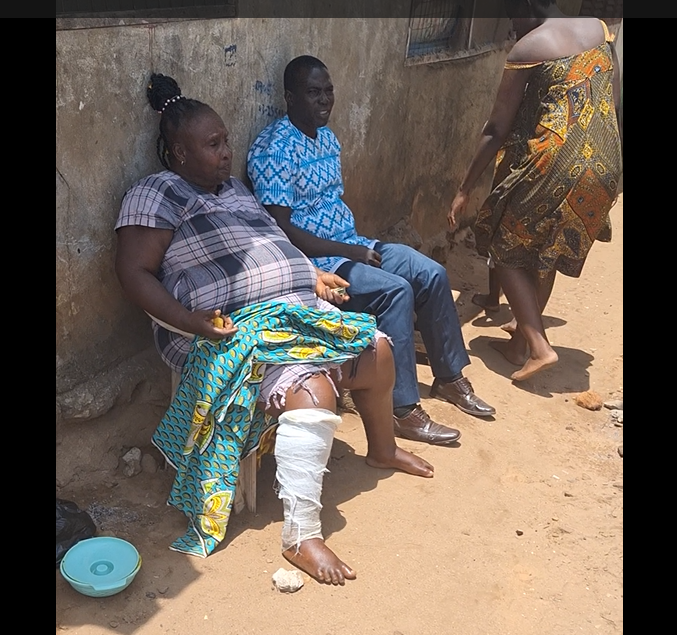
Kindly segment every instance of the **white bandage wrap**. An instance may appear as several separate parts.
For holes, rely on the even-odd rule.
[[[276,432],[275,453],[277,467],[278,497],[283,500],[284,522],[282,533],[282,549],[286,550],[308,539],[323,538],[320,519],[322,484],[333,441],[334,434],[342,419],[329,410],[317,408],[291,410],[280,415]]]

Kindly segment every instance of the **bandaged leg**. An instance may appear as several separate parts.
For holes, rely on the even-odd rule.
[[[277,465],[278,496],[283,500],[284,522],[282,533],[282,549],[285,551],[311,538],[323,538],[320,517],[322,484],[335,432],[342,419],[329,410],[317,408],[291,410],[280,415],[276,432],[275,454]]]

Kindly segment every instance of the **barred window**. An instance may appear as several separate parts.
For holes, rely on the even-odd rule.
[[[502,47],[510,38],[511,25],[505,13],[502,0],[412,0],[406,56],[406,64],[426,63],[473,56]]]

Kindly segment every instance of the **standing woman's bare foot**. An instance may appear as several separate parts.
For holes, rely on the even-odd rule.
[[[511,375],[511,379],[514,381],[522,381],[528,379],[536,374],[553,366],[558,362],[558,354],[552,349],[552,352],[544,357],[537,358],[529,357],[522,368]]]
[[[500,306],[499,302],[496,298],[492,298],[489,294],[475,294],[472,298],[472,303],[488,312],[494,313],[500,311]]]
[[[294,546],[284,551],[283,555],[289,562],[321,583],[336,585],[344,585],[346,579],[351,580],[356,578],[356,572],[341,560],[329,549],[321,538],[313,538],[301,542],[298,547]]]
[[[489,342],[489,346],[502,354],[507,361],[516,366],[521,366],[525,364],[527,360],[527,353],[521,345],[518,350],[512,338],[511,340],[492,340]]]
[[[517,329],[517,323],[516,319],[513,318],[511,321],[500,326],[501,329],[506,332],[512,335],[512,334],[516,333]]]
[[[366,462],[370,467],[397,469],[403,471],[409,474],[430,478],[434,477],[434,467],[422,458],[400,448],[396,446],[393,456],[376,457],[369,453],[366,458]]]

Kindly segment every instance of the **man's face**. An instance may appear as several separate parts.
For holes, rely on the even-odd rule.
[[[334,103],[334,90],[329,73],[325,68],[312,68],[305,77],[301,77],[297,89],[293,91],[287,91],[286,98],[290,117],[295,125],[305,133],[313,137],[318,127],[327,126]]]

